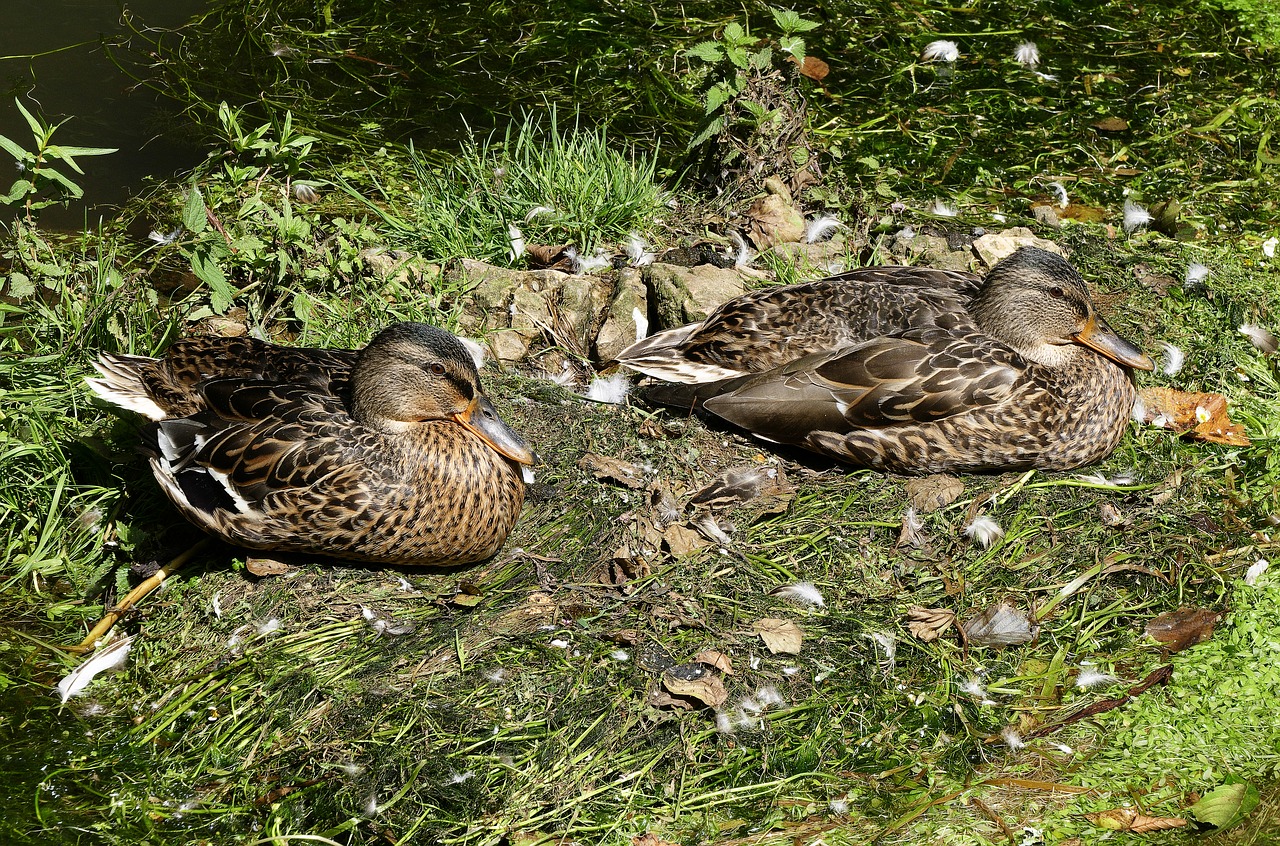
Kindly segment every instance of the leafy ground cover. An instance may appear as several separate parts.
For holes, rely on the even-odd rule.
[[[516,532],[493,562],[454,571],[401,571],[292,559],[286,576],[255,577],[233,548],[212,548],[119,626],[136,637],[127,667],[61,706],[51,688],[80,658],[63,653],[141,572],[192,546],[199,535],[173,515],[132,453],[136,426],[91,402],[80,384],[97,349],[154,353],[180,333],[248,327],[296,343],[355,346],[393,318],[453,323],[463,293],[429,270],[420,276],[371,273],[367,250],[404,250],[438,263],[461,255],[506,261],[513,224],[538,241],[616,248],[631,229],[670,245],[723,233],[724,209],[676,181],[657,182],[672,159],[626,146],[613,129],[564,132],[538,146],[536,121],[499,139],[464,143],[460,158],[404,151],[373,130],[361,154],[347,157],[324,137],[361,138],[351,127],[207,104],[221,142],[189,184],[165,187],[104,231],[58,237],[25,220],[8,229],[0,329],[0,520],[6,617],[0,671],[4,838],[13,842],[194,843],[252,842],[631,843],[648,833],[676,843],[1048,842],[1189,839],[1186,828],[1139,835],[1108,830],[1108,810],[1135,808],[1152,819],[1186,819],[1197,799],[1242,780],[1261,790],[1261,804],[1220,843],[1272,843],[1277,803],[1277,575],[1242,576],[1273,551],[1280,492],[1280,374],[1238,327],[1275,324],[1280,308],[1271,137],[1278,101],[1261,73],[1275,57],[1240,39],[1230,18],[1194,18],[1190,3],[1143,11],[1104,4],[1038,4],[1016,25],[958,10],[853,5],[805,35],[809,52],[860,70],[808,88],[825,180],[803,191],[811,213],[839,204],[847,224],[867,234],[846,262],[873,259],[903,225],[955,234],[1025,222],[1068,247],[1113,325],[1157,354],[1165,341],[1186,353],[1181,371],[1142,375],[1142,383],[1224,394],[1252,444],[1215,447],[1136,423],[1116,453],[1088,473],[964,477],[963,491],[904,537],[907,480],[838,468],[639,404],[601,405],[528,373],[485,371],[500,411],[535,443],[545,462]],[[610,110],[638,103],[662,114],[676,151],[694,134],[708,72],[620,74],[617,62],[656,56],[721,35],[716,15],[643,26],[624,3],[625,40],[590,42],[601,78],[579,82]],[[202,52],[243,12],[289,22],[248,28],[241,83],[272,91],[314,69],[340,77],[371,70],[389,86],[383,105],[423,94],[407,56],[331,45],[323,63],[293,62],[296,33],[322,35],[309,7],[245,7],[217,11],[213,34],[181,49]],[[1031,617],[1037,637],[1002,649],[922,636],[906,615],[916,606],[972,618],[1002,603]],[[704,523],[693,494],[733,467],[782,470],[790,490],[715,512],[715,531],[653,537],[653,522]],[[1185,605],[1225,612],[1211,640],[1168,657],[1143,631],[1150,619]],[[674,704],[670,670],[703,655],[728,697],[714,709]],[[1178,200],[1166,231],[1119,231],[1124,191],[1143,202]],[[1032,216],[1031,204],[1054,199],[1060,181],[1084,219],[1055,230]],[[601,478],[581,461],[590,452],[641,467],[637,488]],[[954,37],[967,55],[951,68],[918,61],[923,41]],[[1013,44],[1037,37],[1051,82],[1011,60]],[[554,26],[526,27],[528,56],[563,55]],[[542,181],[564,214],[525,218],[535,197],[510,187]],[[516,90],[491,62],[463,53],[457,67],[494,73],[488,97]],[[988,548],[963,532],[980,510],[1005,530]],[[570,70],[552,64],[519,91],[561,88]],[[1166,666],[1172,675],[1115,708],[1100,709]],[[800,629],[804,640],[774,652],[759,631]],[[412,110],[364,105],[359,114],[391,124]],[[604,194],[626,194],[606,218],[582,205]],[[434,31],[491,48],[439,14]],[[822,605],[788,590],[811,582]]]

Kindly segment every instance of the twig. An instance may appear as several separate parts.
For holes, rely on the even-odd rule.
[[[998,826],[1010,843],[1016,845],[1018,841],[1013,832],[998,814],[978,797],[972,796],[970,799],[970,805],[976,809]]]
[[[136,587],[110,610],[93,628],[79,646],[67,648],[73,652],[84,652],[92,649],[97,641],[111,629],[121,616],[147,595],[161,585],[167,578],[186,564],[197,554],[210,544],[210,539],[206,537],[160,568],[151,576]]]

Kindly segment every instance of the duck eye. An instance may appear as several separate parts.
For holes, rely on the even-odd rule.
[[[1065,297],[1065,293],[1062,287],[1058,286],[1053,286],[1049,292],[1054,298],[1061,299]]]
[[[442,363],[437,362],[430,364],[429,369],[432,374],[439,376],[445,374],[446,370],[445,366]]]

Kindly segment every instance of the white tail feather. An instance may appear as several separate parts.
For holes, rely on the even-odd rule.
[[[147,357],[104,354],[93,365],[100,376],[96,378],[86,378],[85,383],[100,398],[121,408],[138,413],[154,421],[164,420],[169,415],[149,395],[139,373],[139,366],[156,360]]]

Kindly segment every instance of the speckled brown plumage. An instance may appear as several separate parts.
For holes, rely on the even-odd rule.
[[[620,362],[671,384],[655,386],[649,396],[669,405],[702,408],[763,438],[796,445],[860,466],[905,473],[1078,467],[1106,456],[1119,442],[1135,398],[1129,367],[1151,368],[1150,360],[1112,331],[1094,311],[1084,280],[1064,259],[1043,250],[1024,248],[996,266],[985,280],[963,272],[887,267],[858,270],[825,280],[752,293],[728,302],[702,323],[652,336],[620,354]]]
[[[379,334],[364,351],[295,349],[244,339],[196,339],[176,344],[165,359],[103,355],[93,387],[101,396],[155,418],[143,431],[144,446],[161,487],[184,515],[202,528],[240,546],[264,550],[289,550],[387,564],[459,564],[485,559],[499,550],[519,515],[525,489],[518,463],[533,461],[525,442],[503,424],[482,393],[474,364],[456,337],[423,324],[398,324]]]

